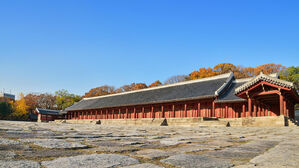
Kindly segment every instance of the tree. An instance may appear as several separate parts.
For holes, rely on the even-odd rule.
[[[43,94],[41,94],[37,96],[37,102],[36,107],[46,109],[57,109],[56,98],[56,97],[51,94],[45,93]]]
[[[132,82],[133,88],[132,86],[133,89],[131,90],[138,90],[146,88],[148,88],[148,86],[144,83],[135,83],[137,84],[133,83]]]
[[[37,106],[38,99],[38,95],[34,94],[27,94],[25,97],[26,104],[28,105],[28,110],[31,112],[33,112]]]
[[[59,110],[63,110],[68,107],[81,100],[81,97],[77,95],[73,94],[71,94],[66,90],[60,90],[55,92],[57,108]]]
[[[294,66],[290,67],[289,67],[284,70],[281,71],[280,74],[281,79],[283,79],[294,83],[296,89],[298,90],[299,88],[299,66],[296,67]]]
[[[202,78],[209,77],[217,75],[217,72],[215,71],[211,68],[200,68],[199,71],[195,71],[193,72],[189,75],[191,80],[199,79]]]
[[[164,83],[165,84],[171,84],[180,82],[185,81],[186,81],[188,77],[185,75],[175,75],[177,76],[173,76],[167,79]]]
[[[281,70],[285,69],[285,67],[280,64],[276,64],[271,63],[267,64],[261,65],[255,68],[254,73],[255,76],[259,75],[260,72],[264,72],[262,73],[267,74],[277,73]]]
[[[0,119],[8,119],[10,115],[11,115],[13,111],[12,102],[0,102]]]
[[[217,74],[222,74],[232,72],[234,72],[238,70],[238,68],[234,65],[230,63],[222,63],[218,64],[213,68],[215,72],[216,70]]]
[[[255,68],[251,67],[245,67],[247,68],[243,68],[241,69],[242,73],[243,75],[244,73],[244,77],[253,77],[254,76]]]
[[[27,114],[29,114],[27,110],[28,110],[28,106],[26,104],[25,97],[24,99],[24,94],[22,93],[20,93],[20,99],[16,101],[15,100],[14,106],[14,110],[12,114],[12,116],[16,119],[26,119],[24,120],[28,119],[29,115]]]
[[[129,85],[126,85],[122,86],[114,91],[116,92],[114,93],[120,93],[130,91],[142,89],[147,88],[149,87],[144,83],[133,83]]]
[[[149,85],[149,87],[153,87],[160,86],[163,84],[158,80]]]
[[[102,86],[88,90],[90,91],[86,93],[85,94],[83,97],[92,97],[105,95],[114,93],[115,91],[115,90],[113,86],[105,85],[103,86]]]

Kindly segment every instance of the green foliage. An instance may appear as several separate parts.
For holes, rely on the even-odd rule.
[[[12,104],[8,102],[0,102],[0,119],[8,119],[9,117],[13,111]]]
[[[56,99],[57,109],[62,110],[63,110],[68,107],[81,100],[81,97],[77,95],[73,94],[71,94],[66,90],[60,90],[55,92]]]
[[[299,66],[296,67],[292,66],[293,67],[289,67],[285,70],[280,72],[280,76],[282,80],[283,79],[294,83],[296,89],[298,90],[299,88]]]

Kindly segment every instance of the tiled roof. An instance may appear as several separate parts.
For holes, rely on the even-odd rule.
[[[233,81],[226,91],[221,95],[219,96],[217,100],[214,101],[217,103],[231,102],[242,101],[246,101],[246,100],[235,95],[235,89],[249,81],[249,80],[253,78],[247,78],[245,79],[241,79],[233,80]]]
[[[52,110],[46,109],[36,108],[36,111],[41,114],[45,114],[56,115],[62,115],[62,111],[58,110]]]
[[[235,94],[237,94],[247,89],[257,83],[261,81],[265,81],[270,83],[273,84],[288,88],[290,88],[294,89],[294,86],[292,82],[290,82],[273,77],[269,76],[271,75],[266,75],[262,73],[260,73],[260,74],[249,81],[240,86],[235,89]]]
[[[233,73],[228,73],[212,77],[195,80],[189,81],[173,84],[133,91],[103,96],[89,98],[85,98],[79,102],[65,109],[67,111],[79,110],[94,109],[112,107],[116,107],[133,105],[146,104],[162,103],[167,102],[180,101],[196,99],[209,98],[213,98],[217,96],[223,92],[231,82],[233,78]]]

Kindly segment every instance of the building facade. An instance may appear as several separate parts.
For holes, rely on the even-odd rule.
[[[0,102],[4,102],[15,101],[15,95],[6,93],[0,93]]]
[[[65,117],[65,112],[58,110],[53,110],[37,108],[35,110],[35,114],[37,114],[37,122],[44,122],[53,121],[59,119],[64,119]]]
[[[233,72],[221,75],[195,80],[178,83],[139,90],[97,97],[86,98],[64,110],[67,112],[66,119],[71,120],[98,119],[127,119],[150,118],[194,118],[198,117],[221,118],[236,118],[255,117],[278,116],[282,115],[291,118],[295,118],[295,104],[299,102],[299,97],[297,92],[294,87],[293,83],[282,80],[275,75],[269,75],[261,74],[253,78],[239,79],[235,79]]]

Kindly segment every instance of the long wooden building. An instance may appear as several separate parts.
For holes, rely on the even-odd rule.
[[[261,74],[253,78],[239,79],[235,79],[233,72],[212,77],[172,84],[162,86],[127,92],[109,95],[88,98],[84,98],[79,102],[66,109],[68,120],[101,119],[121,119],[144,118],[169,118],[204,117],[227,118],[259,117],[272,116],[285,116],[290,118],[294,118],[294,105],[299,102],[299,97],[293,83],[279,79],[277,75],[269,75]]]

